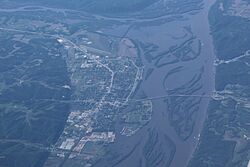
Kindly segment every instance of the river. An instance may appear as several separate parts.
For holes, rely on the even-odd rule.
[[[165,114],[166,106],[164,99],[154,100],[153,103],[154,113],[152,123],[148,126],[154,126],[161,133],[165,133],[174,141],[176,146],[176,150],[174,158],[171,164],[171,167],[183,167],[187,165],[199,142],[198,138],[202,130],[203,124],[206,117],[206,113],[210,98],[203,98],[200,103],[199,113],[198,113],[192,135],[185,141],[180,140],[171,126],[168,121],[168,117],[161,116]],[[203,87],[203,92],[208,95],[211,95],[214,89],[215,77],[215,69],[213,64],[214,62],[215,56],[212,39],[210,32],[208,18],[208,13],[210,8],[214,2],[214,0],[205,1],[204,9],[199,13],[195,15],[190,15],[188,20],[186,21],[190,23],[192,30],[197,37],[201,40],[203,44],[201,52],[201,58],[197,61],[192,61],[191,63],[187,63],[181,64],[190,70],[184,73],[180,73],[180,74],[176,76],[182,78],[192,76],[190,73],[202,64],[204,65],[203,79],[202,83]],[[149,97],[154,96],[162,95],[165,91],[162,83],[163,78],[167,71],[174,67],[165,66],[155,70],[149,78],[144,84],[145,89],[146,93]],[[173,78],[172,82],[176,82],[176,78]],[[176,64],[173,66],[180,66],[180,64]]]

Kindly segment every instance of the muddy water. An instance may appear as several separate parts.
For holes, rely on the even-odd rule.
[[[169,81],[170,86],[173,85],[177,85],[178,80],[185,80],[191,77],[193,72],[200,67],[204,67],[204,71],[202,75],[202,82],[203,88],[201,93],[208,95],[210,95],[214,89],[214,68],[213,64],[215,57],[213,48],[212,39],[210,33],[208,19],[208,12],[211,6],[214,2],[214,0],[209,1],[205,1],[205,8],[198,14],[189,16],[187,21],[190,25],[192,30],[194,34],[197,38],[201,40],[202,44],[202,51],[200,56],[198,60],[190,62],[166,66],[154,70],[154,71],[149,78],[144,84],[144,89],[149,97],[155,96],[164,95],[166,91],[163,86],[163,78],[169,70],[177,66],[185,67],[186,71],[181,73],[173,78],[172,77],[172,81]],[[206,113],[209,101],[209,98],[202,98],[199,107],[199,111],[196,120],[192,135],[186,141],[180,140],[172,126],[170,125],[166,108],[167,106],[163,99],[154,100],[153,103],[154,109],[154,113],[153,118],[149,126],[156,127],[157,131],[162,134],[167,134],[171,139],[175,143],[176,149],[175,155],[171,164],[172,167],[179,167],[186,166],[192,155],[199,141],[199,135],[201,132],[206,115]],[[180,21],[178,24],[183,25]]]

